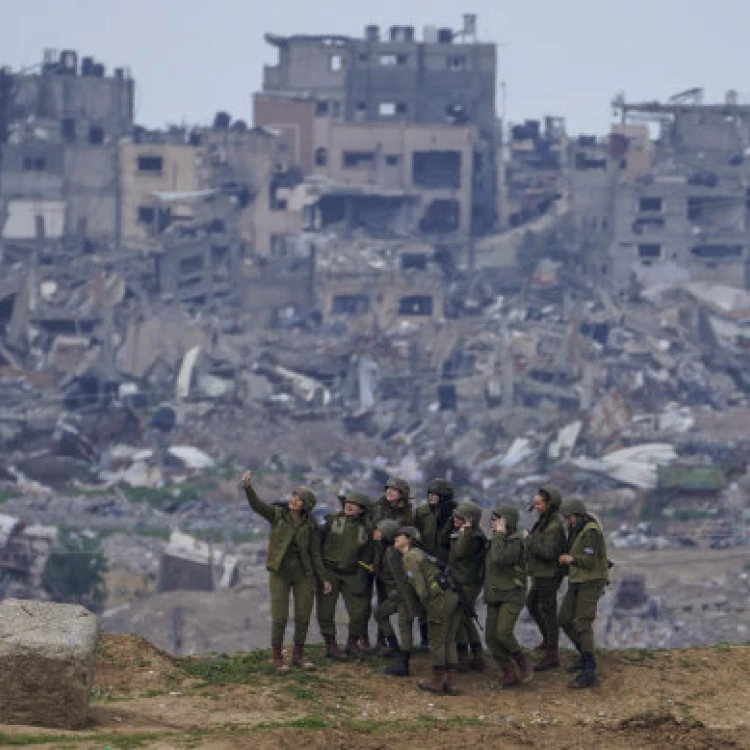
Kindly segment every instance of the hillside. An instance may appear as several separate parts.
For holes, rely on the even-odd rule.
[[[699,750],[750,749],[747,675],[750,670],[750,646],[725,646],[667,651],[609,651],[600,656],[602,684],[592,691],[567,690],[565,674],[540,674],[528,686],[507,692],[488,689],[496,675],[460,676],[461,697],[432,696],[416,689],[414,678],[402,680],[380,676],[376,660],[365,664],[330,664],[312,648],[318,671],[277,676],[269,671],[266,653],[255,652],[210,660],[173,659],[138,637],[104,635],[100,643],[90,729],[77,733],[0,725],[0,745],[48,748],[213,748],[340,748],[445,748],[502,747],[509,750],[536,748],[571,750],[582,748]],[[425,676],[428,670],[426,656],[416,657],[416,676]]]

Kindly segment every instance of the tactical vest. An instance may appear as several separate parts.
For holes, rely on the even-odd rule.
[[[368,525],[361,516],[356,520],[349,518],[342,512],[329,517],[326,529],[322,552],[323,561],[326,566],[342,572],[355,572],[358,568],[358,561],[368,562],[371,556],[369,548],[370,542],[370,533]]]
[[[595,530],[600,538],[599,548],[595,556],[595,564],[593,568],[587,569],[577,565],[571,565],[569,572],[569,583],[572,584],[596,581],[609,581],[606,544],[601,527],[593,521],[588,521],[574,539],[569,553],[575,559],[583,557],[586,553],[583,538],[588,531]]]

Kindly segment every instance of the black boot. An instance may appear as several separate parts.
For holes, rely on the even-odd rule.
[[[583,659],[581,649],[579,645],[574,643],[574,645],[578,653],[578,655],[565,670],[569,673],[573,673],[580,672],[583,668]]]
[[[384,674],[391,676],[410,676],[410,652],[406,651],[399,651],[396,655],[395,662],[382,670]]]
[[[387,646],[379,648],[379,655],[383,658],[388,659],[397,657],[398,653],[400,653],[400,649],[398,641],[395,635],[393,636],[386,636]]]
[[[419,621],[420,641],[420,645],[414,650],[421,653],[425,653],[429,652],[429,648],[428,625],[427,621]]]
[[[592,653],[582,653],[581,658],[583,667],[579,674],[567,684],[571,688],[586,688],[594,686],[597,682],[596,673],[596,665],[594,657]]]

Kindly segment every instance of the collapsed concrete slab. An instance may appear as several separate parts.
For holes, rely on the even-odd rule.
[[[87,720],[99,626],[97,617],[81,606],[57,604],[39,601],[8,599],[0,605],[0,723],[36,725],[53,728],[76,729],[84,727]]]

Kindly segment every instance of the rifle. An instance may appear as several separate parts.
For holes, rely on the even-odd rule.
[[[438,569],[437,581],[443,590],[452,590],[457,594],[460,606],[464,614],[475,621],[479,630],[485,632],[475,608],[469,600],[463,588],[455,579],[447,562],[443,562],[437,558],[429,555],[425,555],[429,560],[435,564]]]

